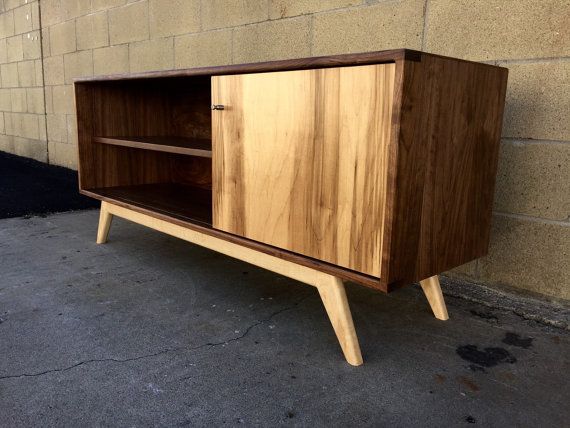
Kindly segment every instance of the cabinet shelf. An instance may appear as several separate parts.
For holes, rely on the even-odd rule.
[[[140,207],[182,220],[201,224],[208,227],[212,227],[212,197],[211,190],[183,184],[173,183],[155,183],[149,184],[119,186],[90,189],[88,191],[106,199],[113,200]]]
[[[131,136],[127,137],[109,136],[97,136],[92,139],[97,143],[148,150],[195,156],[210,158],[212,157],[211,141],[206,139],[202,139],[174,136]]]

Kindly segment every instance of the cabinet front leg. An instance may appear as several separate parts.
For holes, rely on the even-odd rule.
[[[343,281],[335,277],[330,277],[330,279],[320,282],[317,286],[319,293],[343,352],[348,363],[354,366],[362,365],[363,361],[360,348],[348,302]]]
[[[103,244],[107,242],[109,232],[113,216],[113,215],[109,213],[108,208],[108,203],[103,201],[102,200],[100,211],[100,215],[97,236],[97,244]]]
[[[436,275],[419,282],[427,299],[436,318],[440,320],[448,320],[449,318],[447,310],[444,299],[442,293],[438,276]]]

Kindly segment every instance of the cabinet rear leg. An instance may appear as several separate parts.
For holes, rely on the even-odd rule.
[[[97,244],[103,244],[107,242],[109,232],[113,216],[113,215],[109,213],[108,208],[108,203],[102,200],[100,211],[100,215],[97,236]]]
[[[324,305],[347,362],[355,367],[363,364],[361,352],[346,294],[344,285],[341,279],[332,276],[325,282],[320,282],[317,286],[319,293]]]
[[[448,320],[449,318],[447,310],[444,299],[442,293],[438,276],[436,275],[419,282],[427,299],[436,318],[440,320]]]

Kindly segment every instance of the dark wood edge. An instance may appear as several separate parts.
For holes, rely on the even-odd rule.
[[[436,56],[443,58],[450,58],[408,49],[391,50],[327,56],[313,57],[243,64],[193,68],[189,69],[142,72],[136,73],[74,78],[74,83],[82,83],[108,81],[173,77],[183,77],[205,75],[224,75],[294,70],[360,65],[395,62],[400,60],[415,61],[421,61],[424,55]],[[455,60],[468,62],[486,67],[498,67],[493,65],[457,59]]]
[[[81,194],[103,201],[111,203],[162,220],[221,239],[289,261],[301,265],[333,275],[345,280],[354,282],[368,287],[387,292],[387,287],[383,286],[378,278],[367,275],[347,269],[328,263],[271,246],[198,224],[182,220],[138,206],[103,196],[91,191],[79,189]]]
[[[399,144],[400,128],[400,121],[403,96],[404,75],[406,59],[396,61],[393,105],[391,130],[386,171],[387,176],[386,181],[386,193],[387,197],[384,209],[383,231],[381,255],[381,267],[380,271],[382,275],[380,280],[384,288],[388,291],[390,290],[390,270],[392,235],[394,216],[396,193],[396,179]]]
[[[193,68],[188,69],[156,71],[87,77],[80,77],[73,80],[77,83],[103,81],[171,77],[180,77],[204,75],[224,75],[260,72],[295,70],[353,65],[362,65],[375,63],[390,62],[406,57],[420,57],[404,49],[375,52],[302,58],[243,64]]]

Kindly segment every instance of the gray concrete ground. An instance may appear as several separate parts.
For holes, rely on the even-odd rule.
[[[418,287],[409,287],[388,296],[351,284],[347,290],[366,364],[357,368],[346,365],[315,289],[119,219],[114,222],[109,244],[97,247],[94,242],[98,212],[93,210],[39,217],[0,220],[0,426],[69,426],[232,425],[255,426],[291,425],[308,426],[460,426],[464,425],[561,427],[570,425],[570,331],[453,296],[447,298],[451,320],[445,323],[434,319]]]

